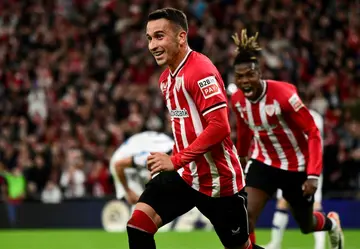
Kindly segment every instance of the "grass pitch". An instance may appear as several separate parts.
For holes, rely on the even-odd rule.
[[[100,230],[69,230],[0,230],[0,248],[3,249],[128,249],[126,233],[110,233]],[[156,234],[157,249],[221,249],[223,248],[214,232],[193,231],[195,232],[164,232]],[[313,249],[313,235],[302,235],[299,230],[286,230],[282,249]],[[345,230],[345,249],[360,249],[360,230]],[[270,230],[257,230],[257,240],[260,245],[266,244],[269,240],[270,236]]]

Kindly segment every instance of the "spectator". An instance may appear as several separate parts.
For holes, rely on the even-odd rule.
[[[44,188],[46,183],[49,176],[49,169],[45,164],[44,158],[40,155],[36,155],[34,160],[34,164],[29,167],[25,170],[26,174],[27,181],[28,187],[28,191],[30,196],[35,199],[39,197]]]
[[[63,188],[64,188],[65,196],[67,198],[77,198],[84,197],[85,195],[85,185],[84,187],[85,179],[85,175],[83,171],[79,169],[74,166],[69,166],[69,168],[64,171],[63,172],[61,176],[60,183]]]
[[[96,161],[94,166],[93,166],[88,178],[88,182],[90,190],[89,192],[94,196],[97,197],[103,197],[107,195],[111,194],[111,186],[109,180],[109,176],[110,178],[108,167],[107,167],[100,161]]]
[[[62,173],[60,180],[60,184],[64,191],[64,196],[67,198],[80,198],[85,196],[85,185],[86,177],[84,172],[82,168],[84,167],[82,153],[78,150],[69,150],[67,158],[67,162],[68,166]]]
[[[7,203],[8,211],[9,222],[12,227],[16,226],[17,212],[17,208],[22,202],[25,198],[26,192],[26,182],[25,178],[22,174],[22,172],[20,168],[19,167],[15,167],[12,171],[11,173],[3,170],[0,173],[5,179],[6,183],[5,194],[5,202]]]
[[[47,203],[52,204],[60,203],[62,199],[62,194],[60,189],[54,182],[50,181],[48,181],[41,195],[41,200],[43,203]]]

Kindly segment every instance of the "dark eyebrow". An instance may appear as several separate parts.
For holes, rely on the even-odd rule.
[[[157,31],[155,31],[154,33],[154,37],[156,35],[162,34],[165,34],[165,32],[161,30]],[[147,33],[146,36],[149,37],[151,36]]]
[[[249,69],[243,72],[239,72],[235,71],[235,73],[239,75],[243,75],[248,74],[248,73],[254,71],[251,69]]]
[[[165,32],[163,31],[156,31],[155,30],[154,35],[165,34]]]

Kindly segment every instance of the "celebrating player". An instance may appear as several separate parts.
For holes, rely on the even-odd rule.
[[[156,249],[154,235],[160,227],[196,206],[212,223],[223,245],[227,248],[260,248],[248,242],[248,225],[246,205],[246,195],[244,191],[244,178],[240,163],[237,157],[236,149],[230,138],[230,128],[228,120],[228,106],[223,81],[217,69],[206,56],[191,50],[188,46],[187,39],[188,26],[185,14],[177,9],[165,8],[149,13],[146,31],[149,49],[159,66],[168,66],[159,78],[159,86],[171,116],[172,127],[175,143],[172,156],[162,153],[152,153],[148,158],[148,168],[153,176],[158,173],[147,185],[136,206],[133,214],[128,223],[127,230],[130,249]]]
[[[246,161],[250,145],[253,139],[252,153],[245,169],[248,198],[248,207],[251,238],[254,242],[255,238],[253,233],[256,222],[267,201],[271,198],[277,189],[282,189],[283,195],[291,207],[294,217],[303,233],[309,233],[317,231],[329,231],[331,248],[336,249],[343,248],[344,240],[341,229],[339,215],[332,211],[326,216],[319,212],[313,212],[313,196],[317,188],[318,180],[322,170],[322,152],[321,137],[312,117],[308,110],[304,105],[298,95],[295,87],[289,83],[262,79],[257,57],[260,48],[256,41],[257,35],[248,38],[246,30],[242,30],[240,39],[237,34],[233,37],[238,48],[238,53],[234,61],[235,77],[235,83],[239,89],[232,97],[231,102],[237,117],[238,125],[237,129],[238,137],[237,148],[242,161]]]
[[[269,244],[264,248],[269,249],[280,249],[282,243],[284,232],[287,226],[289,217],[287,210],[289,209],[288,202],[283,198],[281,188],[277,192],[277,204],[276,211],[274,215],[272,223],[271,240]],[[323,178],[321,174],[318,181],[318,186],[314,196],[314,203],[313,207],[315,211],[322,212],[322,186]],[[315,245],[314,249],[325,249],[325,231],[314,232]],[[309,110],[313,118],[315,123],[323,138],[323,119],[320,114],[313,110]]]
[[[145,131],[130,137],[115,151],[110,161],[110,171],[114,180],[117,200],[125,198],[130,205],[134,205],[144,190],[145,184],[149,181],[150,177],[149,171],[147,169],[147,158],[150,154],[150,152],[158,152],[171,153],[174,143],[172,139],[165,134],[152,131]]]

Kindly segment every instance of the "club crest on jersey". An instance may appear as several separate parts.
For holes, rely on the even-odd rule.
[[[272,104],[268,105],[265,105],[265,111],[267,115],[272,116],[275,114],[275,106]]]
[[[184,80],[184,77],[182,76],[180,77],[176,77],[175,82],[175,87],[177,91],[179,91],[182,84]]]
[[[209,76],[197,82],[200,89],[205,99],[207,99],[211,97],[221,93],[221,91],[215,76]]]
[[[304,105],[301,100],[299,96],[295,93],[289,98],[289,100],[288,101],[293,108],[296,112],[300,110]]]
[[[236,108],[240,114],[241,118],[243,118],[246,123],[247,123],[247,119],[246,121],[245,117],[244,113],[248,112],[247,111],[246,107],[242,107],[240,103],[238,101],[235,105]]]
[[[161,81],[160,88],[161,92],[162,90],[162,93],[166,92],[167,88],[167,81],[163,81],[162,83]]]

